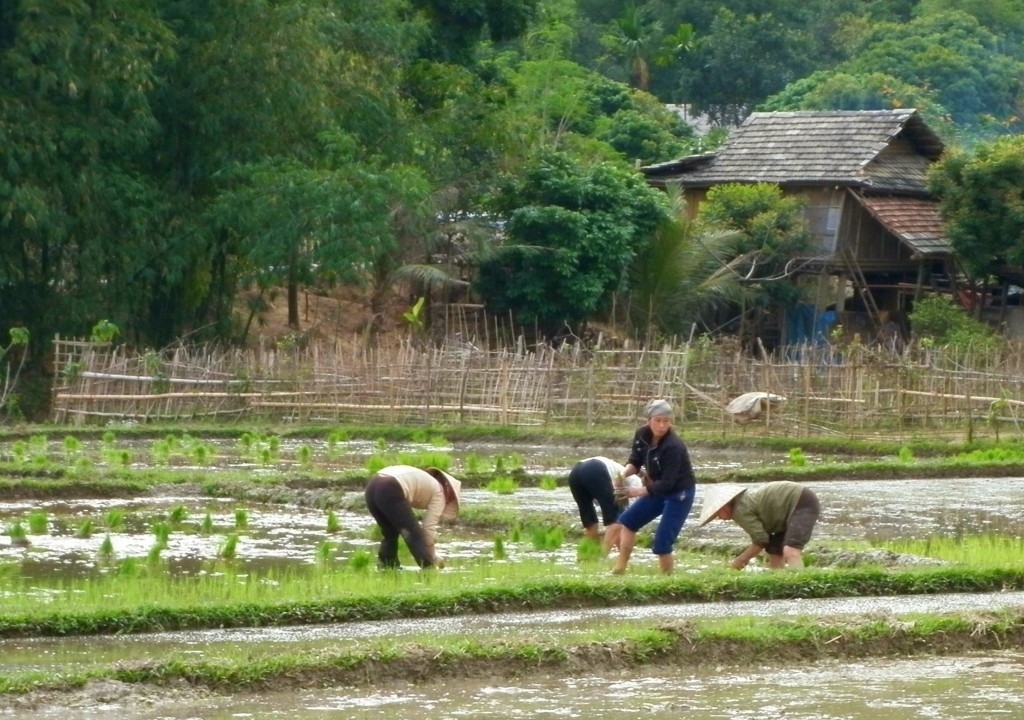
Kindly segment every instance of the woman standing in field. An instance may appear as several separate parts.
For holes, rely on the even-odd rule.
[[[673,408],[667,400],[660,399],[649,402],[645,412],[647,423],[636,431],[629,459],[624,471],[625,476],[639,474],[643,467],[644,486],[616,488],[616,497],[638,499],[619,516],[619,553],[612,570],[615,575],[624,573],[635,545],[637,532],[644,526],[660,517],[652,547],[653,553],[658,556],[660,571],[669,575],[674,568],[673,547],[694,502],[696,482],[686,446],[672,428]]]
[[[460,508],[460,482],[440,469],[431,467],[422,469],[406,465],[384,467],[371,478],[365,490],[367,508],[380,528],[383,535],[378,554],[379,566],[383,568],[399,568],[398,551],[398,537],[403,538],[420,568],[443,567],[444,561],[435,552],[437,529],[441,519],[450,520],[457,516]],[[425,510],[421,524],[414,513],[414,509]]]

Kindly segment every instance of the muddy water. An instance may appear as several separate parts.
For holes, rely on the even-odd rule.
[[[374,689],[324,689],[202,697],[173,694],[140,698],[126,687],[108,683],[85,690],[77,703],[0,710],[0,715],[35,720],[73,716],[82,719],[116,717],[120,720],[233,720],[238,718],[306,720],[392,720],[398,718],[480,720],[494,718],[578,718],[589,720],[626,716],[666,720],[684,717],[741,720],[931,720],[937,718],[983,720],[1024,717],[1024,653],[1008,652],[979,656],[837,663],[828,662],[812,667],[787,667],[760,669],[721,667],[698,671],[668,668],[646,669],[640,674],[588,672],[572,677],[524,676],[513,683],[475,680],[455,680],[429,685],[400,684]]]
[[[687,619],[738,617],[812,617],[835,618],[866,615],[891,617],[922,613],[972,613],[1024,608],[1024,591],[986,594],[950,594],[903,597],[872,597],[717,603],[692,603],[478,615],[287,627],[230,629],[109,636],[10,639],[0,640],[0,673],[32,671],[57,672],[106,665],[120,660],[153,661],[202,657],[207,661],[236,657],[240,645],[252,659],[276,657],[281,654],[363,648],[369,643],[411,642],[439,637],[489,639],[527,638],[539,642],[568,645],[607,625],[644,628]]]
[[[371,520],[366,513],[335,511],[342,527],[341,533],[327,533],[325,511],[297,506],[248,504],[248,527],[239,532],[235,526],[236,502],[193,496],[113,500],[27,501],[0,503],[0,528],[37,510],[46,512],[50,524],[46,535],[30,535],[31,548],[15,547],[7,534],[0,535],[0,563],[17,563],[23,576],[79,575],[96,571],[100,546],[109,533],[116,558],[145,558],[156,541],[150,526],[181,504],[190,513],[184,529],[175,532],[161,556],[172,572],[213,572],[218,551],[229,533],[240,532],[236,564],[249,570],[312,565],[323,542],[334,543],[335,562],[342,562],[358,550],[375,551],[376,544],[370,539]],[[815,540],[825,544],[854,540],[880,541],[989,532],[1024,537],[1024,478],[989,478],[832,481],[810,484],[821,498],[822,516],[815,530]],[[464,508],[513,509],[521,513],[528,526],[530,513],[562,513],[568,525],[578,523],[575,506],[566,487],[554,489],[523,488],[510,495],[500,495],[481,489],[466,489],[463,495]],[[473,533],[455,523],[442,529],[443,553],[452,561],[470,561],[490,557],[493,551],[492,533]],[[679,539],[683,544],[713,541],[743,543],[747,538],[733,523],[715,522],[699,529],[691,517]],[[97,530],[91,538],[76,538],[75,529],[83,520],[92,519],[101,527],[103,514],[112,508],[123,509],[127,516],[126,528],[115,532]],[[510,561],[538,555],[525,532],[521,543],[505,542]],[[560,563],[576,564],[575,542],[568,541],[561,549],[547,552],[546,557]],[[196,529],[207,512],[214,521],[214,534],[204,535]],[[699,486],[694,515],[699,511],[704,486]]]

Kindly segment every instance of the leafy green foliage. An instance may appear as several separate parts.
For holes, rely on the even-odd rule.
[[[979,144],[971,151],[952,152],[943,157],[932,169],[929,176],[929,188],[940,198],[940,211],[945,222],[945,232],[967,268],[975,275],[983,276],[998,269],[1001,264],[1024,266],[1024,245],[1019,241],[1024,232],[1024,136],[1011,136]]]
[[[500,314],[511,312],[521,324],[537,324],[544,333],[553,333],[564,325],[575,326],[592,316],[620,283],[630,260],[665,216],[664,198],[635,175],[605,162],[587,167],[561,153],[543,153],[527,168],[522,178],[512,178],[494,204],[507,219],[507,242],[481,264],[476,286],[491,311]]]
[[[671,187],[665,192],[672,212],[659,226],[647,246],[637,254],[629,270],[629,285],[621,305],[627,308],[631,325],[644,337],[655,337],[659,334],[686,336],[703,315],[742,301],[746,293],[738,275],[729,268],[728,261],[737,255],[741,235],[734,231],[714,231],[689,218],[679,188]]]
[[[722,185],[711,188],[700,208],[699,220],[712,228],[734,231],[740,235],[735,247],[735,255],[727,260],[729,271],[752,290],[755,303],[763,305],[788,305],[800,298],[799,288],[787,278],[786,264],[794,256],[809,249],[811,236],[803,215],[802,199],[794,196],[784,196],[778,186],[759,183],[754,185],[733,184]]]
[[[983,350],[993,346],[996,340],[991,330],[982,322],[971,317],[965,309],[956,303],[948,296],[940,295],[924,298],[918,301],[909,315],[910,324],[915,338],[922,343],[926,341],[938,346],[950,346],[961,349],[970,349]]]

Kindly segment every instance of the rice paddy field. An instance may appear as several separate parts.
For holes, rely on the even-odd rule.
[[[739,574],[725,568],[748,539],[726,522],[697,528],[692,516],[677,543],[675,575],[663,578],[642,539],[626,576],[609,575],[610,560],[584,538],[564,477],[576,459],[602,454],[625,462],[625,442],[586,439],[447,439],[441,432],[387,438],[338,430],[299,437],[269,433],[170,432],[150,437],[114,430],[76,436],[50,431],[0,439],[0,718],[81,717],[166,718],[599,717],[626,710],[652,716],[835,718],[1024,716],[1024,694],[1017,679],[1024,662],[1024,473],[1016,474],[1013,457],[994,465],[935,468],[894,447],[889,456],[865,449],[847,454],[751,444],[739,448],[689,443],[701,488],[722,479],[753,484],[788,474],[815,489],[824,508],[803,571],[770,572],[756,564]],[[441,466],[464,481],[461,517],[441,529],[442,570],[419,571],[406,553],[404,570],[381,573],[375,566],[377,531],[362,502],[362,486],[374,469],[396,462]]]

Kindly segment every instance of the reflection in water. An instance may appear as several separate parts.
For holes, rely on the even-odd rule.
[[[910,720],[944,718],[971,720],[1024,717],[1023,654],[1009,652],[982,656],[822,663],[813,667],[785,667],[755,671],[726,667],[698,671],[663,668],[635,673],[585,673],[571,677],[527,676],[512,684],[477,679],[455,680],[429,685],[399,685],[385,689],[329,689],[172,700],[152,698],[145,704],[132,697],[107,697],[103,704],[74,706],[74,717],[86,720],[116,715],[121,720],[141,720],[145,718],[226,720],[238,718],[308,720],[393,720],[397,718],[480,720],[490,718],[582,718],[587,720],[626,716],[665,720],[683,717],[740,720]],[[68,707],[21,709],[15,714],[21,720],[64,717]]]

